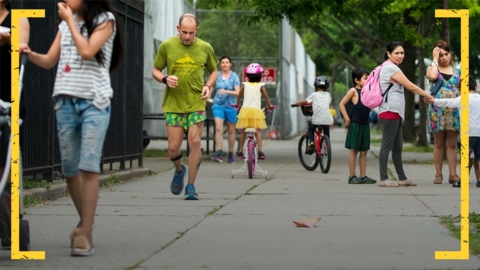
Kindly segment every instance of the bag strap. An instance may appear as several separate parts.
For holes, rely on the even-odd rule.
[[[438,73],[438,77],[441,77],[442,82],[447,85],[453,88],[455,88],[455,86],[451,84],[441,76],[441,73],[438,66],[437,67]],[[458,77],[458,73],[456,69],[452,66],[453,74],[451,75],[455,77],[457,75]]]
[[[385,100],[385,102],[388,102],[388,96],[387,94],[389,91],[393,86],[395,82],[396,81],[392,81],[391,83],[385,92],[385,93],[382,94],[382,96]]]
[[[393,79],[391,83],[385,92],[383,93],[382,94],[383,99],[384,97],[385,102],[388,102],[388,95],[387,95],[389,91],[393,86],[396,83]],[[382,64],[382,68],[385,64],[386,66],[388,62],[390,62],[389,64],[394,64],[392,63],[390,61],[386,61]]]

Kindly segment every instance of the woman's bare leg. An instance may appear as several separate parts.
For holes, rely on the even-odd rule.
[[[216,143],[217,151],[221,151],[223,147],[223,130],[224,120],[220,118],[214,118],[215,124],[215,139]]]
[[[436,173],[436,175],[441,175],[442,173],[442,168],[444,156],[445,139],[446,135],[446,131],[439,131],[434,133],[433,132],[434,142],[434,161]]]
[[[449,176],[455,176],[456,174],[457,158],[457,152],[456,148],[457,142],[458,132],[454,131],[447,130],[446,133],[446,137],[445,144],[447,148],[446,151],[449,169]]]

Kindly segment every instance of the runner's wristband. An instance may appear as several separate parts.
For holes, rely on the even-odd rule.
[[[167,84],[167,81],[168,75],[167,75],[163,77],[162,82],[165,84]]]

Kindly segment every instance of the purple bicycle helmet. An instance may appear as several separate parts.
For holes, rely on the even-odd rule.
[[[250,63],[252,64],[248,65],[246,69],[247,77],[251,78],[255,78],[262,77],[262,74],[264,70],[262,66],[260,64],[256,63]]]

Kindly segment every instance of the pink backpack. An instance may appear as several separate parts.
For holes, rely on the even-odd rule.
[[[371,109],[373,109],[381,105],[384,97],[388,92],[391,88],[395,82],[394,80],[383,94],[381,89],[379,79],[380,81],[380,74],[381,68],[385,65],[394,63],[387,61],[381,65],[377,66],[370,74],[367,79],[361,91],[361,100],[362,104]]]

